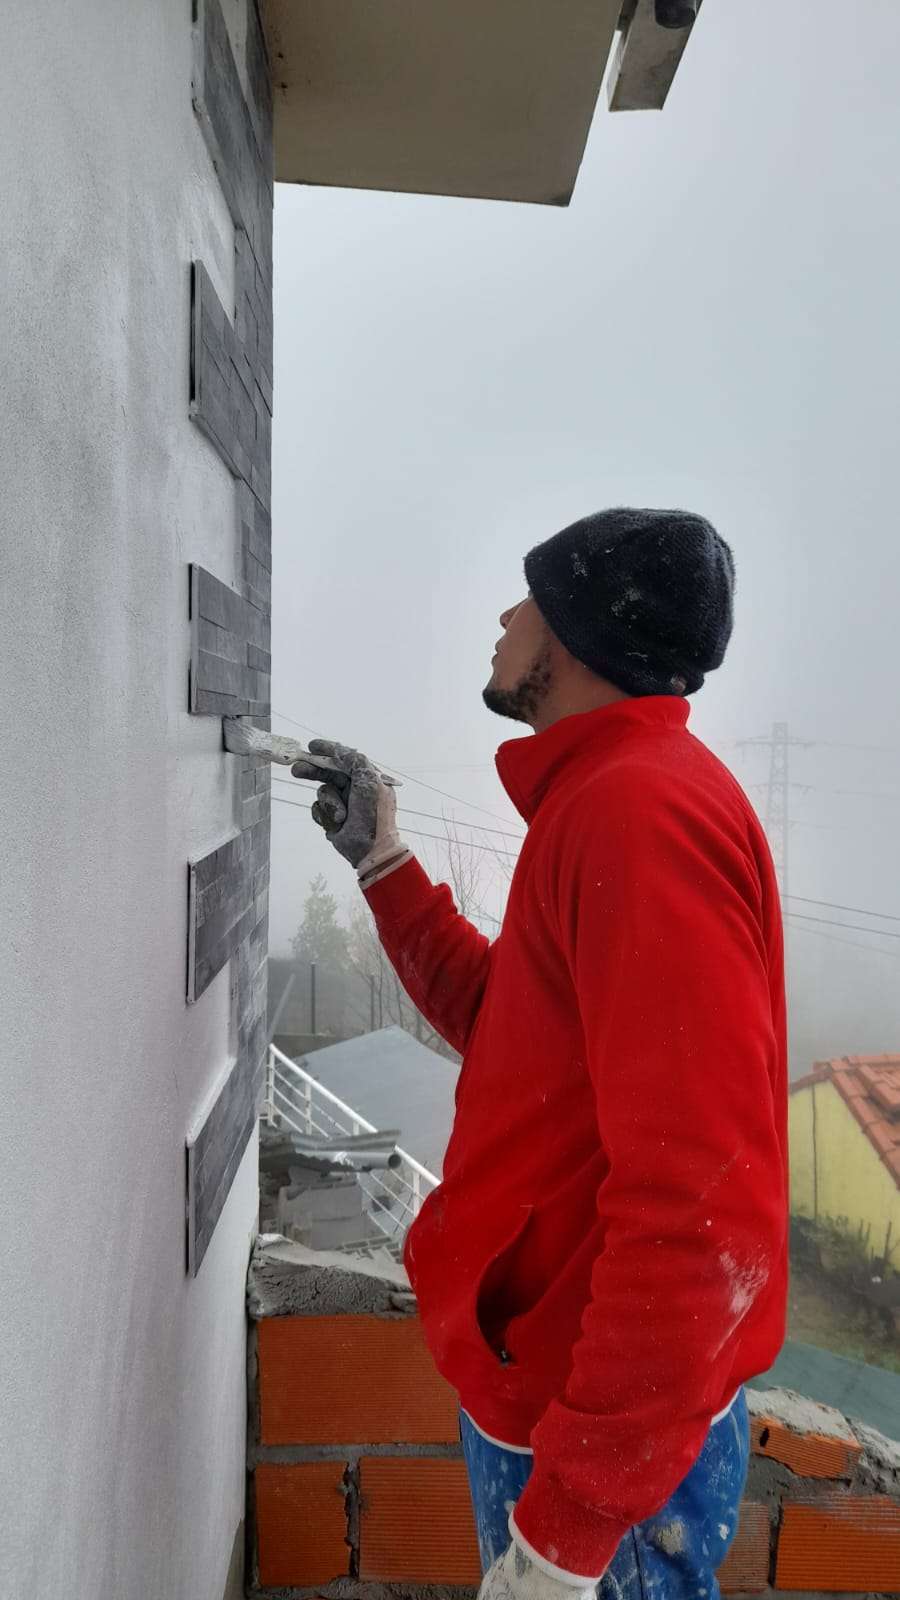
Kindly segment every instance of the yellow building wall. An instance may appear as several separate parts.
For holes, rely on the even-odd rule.
[[[892,1245],[900,1242],[900,1189],[832,1082],[824,1081],[795,1092],[789,1099],[789,1130],[791,1165],[791,1211],[809,1217],[846,1217],[854,1233],[861,1223],[864,1231],[870,1226],[869,1249],[875,1256],[883,1252],[887,1225],[890,1220]],[[894,1255],[895,1264],[900,1258],[900,1246]]]
[[[791,1094],[789,1098],[789,1140],[791,1176],[790,1192],[792,1213],[811,1218],[815,1215],[813,1137],[812,1129],[813,1091],[811,1087]]]

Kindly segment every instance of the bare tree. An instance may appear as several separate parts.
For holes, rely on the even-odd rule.
[[[477,925],[487,923],[496,929],[500,921],[485,909],[488,895],[496,881],[495,874],[499,872],[505,888],[509,883],[515,862],[512,855],[498,846],[492,830],[484,832],[473,825],[465,824],[469,834],[460,836],[457,820],[445,814],[443,818],[445,841],[441,849],[446,859],[447,873],[439,866],[440,875],[448,875],[457,906],[461,913]]]
[[[459,837],[452,821],[444,816],[445,846],[450,880],[457,906],[460,912],[470,920],[474,920],[483,914],[485,893],[483,859],[479,850],[473,848],[470,840]]]
[[[458,1060],[458,1056],[411,1001],[381,944],[372,914],[363,899],[353,904],[348,923],[348,940],[349,962],[356,979],[347,1010],[364,1029],[371,1027],[399,1026],[422,1043],[448,1059]]]
[[[354,901],[348,916],[348,960],[356,979],[346,1008],[360,1028],[398,1026],[448,1059],[459,1060],[458,1054],[447,1044],[410,999],[381,944],[372,915],[364,900]],[[480,848],[473,848],[473,840],[460,835],[454,819],[444,816],[444,839],[427,864],[437,880],[449,880],[458,910],[482,929],[486,923],[494,931],[499,921],[484,909],[494,869],[498,867],[504,878],[509,876],[509,862],[490,841]]]

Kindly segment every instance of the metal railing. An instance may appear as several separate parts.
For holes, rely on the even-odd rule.
[[[270,1043],[267,1054],[265,1094],[262,1115],[270,1126],[284,1124],[302,1134],[323,1136],[329,1140],[342,1133],[357,1138],[360,1134],[379,1132],[372,1124],[316,1080],[301,1066]],[[396,1244],[400,1242],[429,1194],[441,1182],[437,1176],[398,1146],[399,1164],[392,1169],[357,1172],[358,1182],[367,1198],[369,1215],[388,1240]]]

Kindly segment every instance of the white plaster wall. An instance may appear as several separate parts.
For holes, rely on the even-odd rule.
[[[3,217],[0,469],[0,880],[2,884],[0,1186],[0,1593],[4,1600],[220,1600],[244,1498],[244,1272],[256,1214],[256,1146],[249,1149],[196,1282],[184,1270],[185,1131],[231,1050],[229,972],[223,972],[194,1008],[185,1007],[186,859],[223,839],[234,824],[234,781],[217,720],[188,717],[187,561],[197,560],[229,583],[237,580],[236,494],[228,472],[188,417],[189,260],[201,255],[227,303],[231,298],[233,230],[191,107],[190,0],[36,0],[4,9],[0,78],[0,213]]]

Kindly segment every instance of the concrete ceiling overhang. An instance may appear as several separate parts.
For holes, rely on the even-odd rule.
[[[571,197],[622,7],[622,0],[264,0],[275,104],[275,178],[280,181],[565,205]]]

